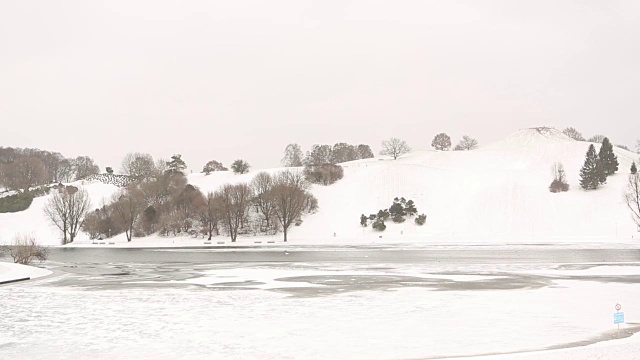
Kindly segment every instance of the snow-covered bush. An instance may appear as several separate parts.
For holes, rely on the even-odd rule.
[[[426,218],[427,218],[425,214],[421,214],[415,219],[415,223],[420,226],[424,225],[426,222]]]

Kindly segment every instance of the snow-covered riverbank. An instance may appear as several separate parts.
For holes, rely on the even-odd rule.
[[[0,284],[17,280],[22,279],[28,278],[33,279],[49,275],[52,273],[52,271],[36,267],[0,261]]]

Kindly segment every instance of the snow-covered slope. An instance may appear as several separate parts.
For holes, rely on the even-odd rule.
[[[305,218],[301,226],[293,228],[290,235],[291,241],[299,244],[332,241],[340,243],[381,241],[450,242],[501,242],[580,241],[619,242],[640,237],[622,197],[631,163],[638,158],[635,153],[615,148],[620,164],[619,172],[609,178],[608,183],[596,191],[584,191],[579,185],[579,174],[589,143],[574,141],[555,129],[537,128],[521,130],[506,138],[472,151],[415,151],[395,160],[384,158],[361,160],[342,164],[345,170],[345,178],[330,186],[313,186],[312,191],[319,201],[320,211]],[[59,239],[42,214],[42,206],[48,197],[40,197],[27,211],[14,214],[0,214],[0,243],[7,242],[18,232],[34,232],[46,244],[57,244]],[[427,214],[427,223],[421,227],[414,225],[412,218],[400,225],[389,222],[386,232],[379,233],[359,225],[359,215],[376,213],[380,209],[388,208],[396,196],[414,200],[420,213]],[[189,174],[189,182],[205,192],[214,190],[226,183],[249,182],[261,169],[248,174],[235,175],[231,172],[217,172],[210,175]],[[569,192],[554,194],[547,191],[552,178],[551,167],[556,161],[564,164],[571,188]],[[99,205],[101,199],[118,190],[115,186],[94,183],[86,185],[94,205]],[[274,173],[284,169],[268,169],[267,172]]]
[[[620,164],[620,171],[609,179],[607,184],[595,191],[584,191],[579,185],[579,174],[589,143],[574,141],[556,129],[537,128],[521,130],[506,138],[473,151],[440,152],[434,151],[415,151],[396,160],[386,159],[373,159],[344,163],[345,178],[329,187],[315,186],[311,189],[319,201],[320,212],[306,218],[301,226],[292,230],[291,239],[332,239],[335,232],[337,241],[347,240],[391,238],[395,240],[418,241],[428,240],[493,241],[523,242],[549,240],[621,241],[637,234],[636,228],[624,203],[622,195],[630,166],[637,157],[634,153],[615,148]],[[400,226],[389,222],[386,232],[378,233],[359,225],[359,214],[370,214],[389,207],[396,196],[401,196],[415,201],[420,212],[428,215],[427,224],[420,228],[409,220]],[[189,175],[190,182],[205,191],[212,191],[225,182],[249,181],[257,172],[238,176],[228,173],[219,173],[206,176],[199,174]],[[558,161],[564,163],[571,189],[568,193],[553,194],[547,190],[552,179],[551,166]]]
[[[62,241],[58,230],[50,224],[44,214],[43,209],[51,195],[39,197],[34,199],[32,205],[25,211],[14,213],[6,213],[0,214],[0,244],[10,244],[16,234],[33,234],[41,245],[59,245]],[[99,182],[76,182],[71,185],[82,186],[88,191],[91,202],[93,208],[100,206],[103,199],[108,199],[112,194],[118,190],[118,186],[104,184]],[[77,239],[80,240],[88,238],[87,234],[81,233]]]

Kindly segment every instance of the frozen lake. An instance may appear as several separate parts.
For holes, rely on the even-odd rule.
[[[577,345],[611,338],[613,305],[623,303],[628,323],[640,322],[640,251],[631,249],[566,249],[550,246],[490,248],[406,248],[392,246],[307,248],[234,250],[180,249],[56,249],[45,266],[55,271],[54,276],[26,283],[0,287],[0,358],[95,359],[131,358],[166,359],[257,358],[266,359],[416,359],[516,352]],[[633,327],[625,324],[625,332]]]

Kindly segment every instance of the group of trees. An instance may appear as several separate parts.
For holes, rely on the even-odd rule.
[[[286,167],[300,167],[304,165],[336,164],[361,159],[373,158],[374,156],[370,147],[364,144],[356,145],[352,145],[345,143],[337,143],[333,145],[334,146],[314,144],[304,157],[301,148],[298,144],[289,144],[285,149],[282,161],[282,165]]]
[[[300,172],[283,171],[274,175],[264,172],[257,175],[251,183],[226,184],[217,191],[204,194],[195,186],[188,184],[184,173],[169,170],[162,172],[156,172],[144,181],[138,181],[129,185],[113,196],[108,203],[87,215],[83,228],[92,238],[109,237],[124,233],[129,241],[134,237],[143,236],[155,233],[165,236],[182,234],[206,236],[210,239],[224,232],[235,242],[238,235],[245,233],[275,233],[282,230],[285,242],[291,225],[301,222],[302,216],[317,209],[317,201],[308,191],[308,183]]]
[[[46,184],[62,182],[68,182],[81,179],[91,175],[99,173],[99,168],[89,156],[81,156],[71,159],[66,158],[59,153],[46,151],[35,149],[5,148],[0,146],[0,187],[21,192],[27,192],[29,189]]]
[[[573,139],[577,141],[583,141],[595,143],[602,143],[606,137],[606,136],[599,134],[594,135],[587,139],[583,136],[581,132],[576,129],[572,127],[568,127],[563,130],[564,134]],[[629,151],[631,151],[629,147],[621,144],[617,144],[616,147]],[[640,152],[640,139],[638,142],[638,147],[637,151]]]
[[[580,172],[580,185],[586,190],[591,190],[596,189],[602,184],[606,183],[607,177],[614,174],[618,169],[619,164],[616,156],[613,151],[613,147],[608,138],[605,137],[602,142],[599,152],[596,152],[595,146],[591,144],[587,152],[585,162]]]
[[[397,138],[391,138],[382,142],[382,149],[380,153],[381,155],[390,156],[396,159],[400,156],[411,151],[411,149],[406,142]],[[449,151],[452,145],[450,136],[445,133],[441,133],[436,135],[432,141],[431,146],[438,151]],[[455,147],[454,150],[458,151],[467,150],[475,150],[478,146],[478,141],[470,136],[464,135],[462,139]]]
[[[344,174],[343,168],[339,165],[333,164],[322,164],[318,165],[306,165],[303,172],[306,180],[311,183],[323,185],[330,185],[343,178]]]
[[[379,210],[377,214],[372,214],[368,216],[362,214],[360,217],[360,225],[366,228],[371,220],[372,224],[372,228],[378,231],[384,231],[386,228],[385,221],[390,218],[394,223],[402,223],[406,221],[406,215],[411,217],[416,215],[418,211],[412,199],[407,201],[404,197],[399,198],[395,197],[392,205],[387,209]],[[423,225],[426,221],[426,214],[421,214],[416,217],[414,221],[417,225]]]

